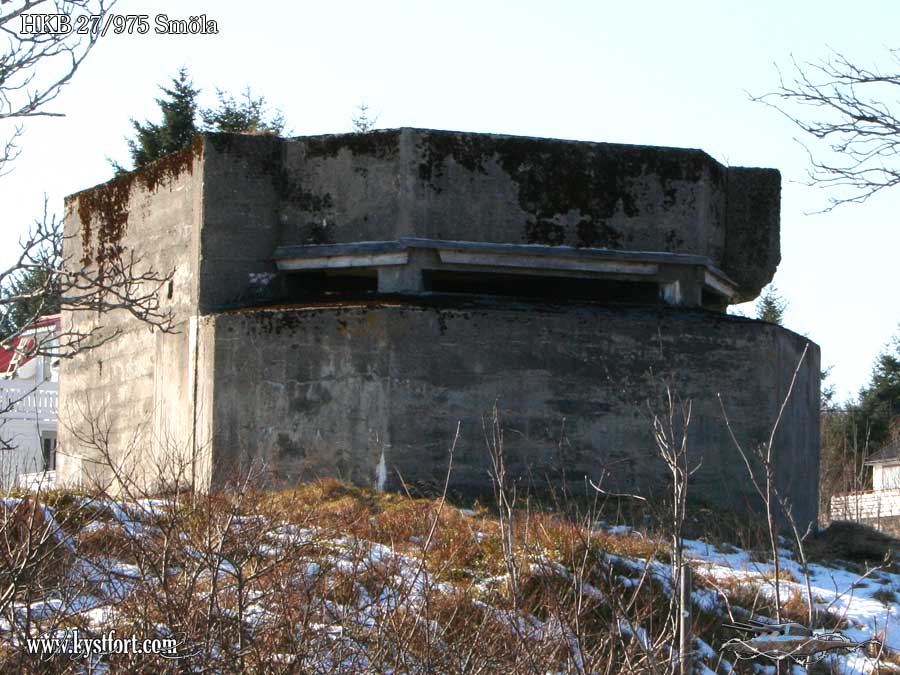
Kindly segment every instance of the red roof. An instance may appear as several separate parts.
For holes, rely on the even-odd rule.
[[[23,337],[21,338],[16,338],[4,344],[0,349],[0,373],[7,372],[9,365],[15,356],[17,347],[24,342],[25,351],[29,350],[33,347],[34,339],[31,337]],[[19,363],[20,366],[28,362],[31,358],[23,358]]]
[[[48,326],[52,326],[57,330],[59,330],[61,323],[61,316],[58,312],[57,314],[47,315],[38,318],[29,329],[35,329]]]
[[[6,373],[10,365],[16,354],[16,350],[21,344],[26,352],[33,349],[35,340],[34,336],[26,334],[4,343],[0,347],[0,373]],[[30,331],[42,328],[51,327],[58,331],[60,327],[60,314],[54,314],[41,317],[36,320],[26,331],[26,333]],[[32,359],[30,357],[20,359],[18,366],[23,365]]]

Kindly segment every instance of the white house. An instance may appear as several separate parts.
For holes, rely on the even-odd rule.
[[[893,442],[869,457],[865,464],[873,466],[873,487],[874,491],[900,490],[900,440]]]
[[[44,348],[52,344],[59,330],[60,318],[58,314],[40,318],[19,337],[0,345],[0,489],[15,487],[53,486],[55,478],[58,401],[58,360],[34,354],[36,344]]]
[[[836,520],[851,520],[865,523],[893,533],[900,533],[900,438],[871,455],[865,463],[873,468],[873,490],[832,497],[831,505],[831,519]]]

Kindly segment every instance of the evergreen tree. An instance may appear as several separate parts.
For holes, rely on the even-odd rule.
[[[137,137],[128,140],[129,151],[134,168],[138,168],[156,160],[165,155],[189,146],[194,135],[198,130],[195,123],[197,108],[196,98],[201,90],[194,88],[186,68],[180,68],[177,77],[172,79],[172,88],[159,87],[167,97],[155,99],[162,113],[162,122],[158,124],[147,121],[143,124],[131,119]],[[122,167],[113,164],[117,171],[123,171]]]
[[[265,98],[261,96],[254,98],[248,86],[242,94],[242,98],[239,102],[232,96],[220,89],[215,90],[218,101],[218,107],[205,109],[200,111],[204,131],[236,133],[247,133],[281,135],[285,126],[285,121],[281,112],[277,110],[269,118]]]
[[[162,114],[162,123],[130,121],[137,135],[132,139],[128,139],[129,152],[134,168],[139,168],[168,154],[189,146],[198,131],[282,135],[286,122],[281,112],[277,110],[270,115],[267,109],[266,100],[263,96],[254,97],[249,87],[245,89],[239,101],[219,88],[216,92],[219,106],[205,109],[198,108],[197,100],[200,90],[195,88],[186,69],[181,67],[170,88],[160,87],[166,97],[156,99]],[[129,170],[114,162],[110,161],[118,174]],[[199,126],[196,121],[198,114],[202,122]]]
[[[0,340],[31,324],[39,316],[57,313],[60,308],[60,294],[58,280],[51,278],[50,267],[31,267],[25,269],[0,292],[0,296],[5,302],[0,302]]]
[[[829,366],[820,370],[820,409],[824,411],[833,409],[837,405],[835,400],[836,392],[836,386],[832,383],[828,383],[833,366]]]
[[[892,339],[891,345],[876,358],[869,385],[860,391],[859,404],[861,415],[866,425],[870,450],[876,451],[890,440],[892,423],[900,413],[900,335]]]
[[[777,289],[772,283],[765,288],[756,305],[757,318],[764,321],[775,324],[782,325],[784,318],[784,313],[788,304],[778,293]]]
[[[369,106],[363,102],[357,107],[358,113],[354,114],[351,119],[353,131],[357,133],[368,133],[374,130],[378,120],[378,114],[374,117],[369,117]]]

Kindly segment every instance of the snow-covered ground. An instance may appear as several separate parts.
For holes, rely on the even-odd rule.
[[[811,593],[814,607],[846,622],[839,631],[857,643],[876,638],[890,651],[900,651],[900,574],[875,566],[861,570],[857,568],[852,571],[839,564],[832,566],[810,563],[805,574],[802,566],[788,550],[780,549],[779,561],[780,571],[779,591],[782,598],[797,596],[806,604]],[[717,547],[701,541],[687,540],[684,545],[693,570],[714,582],[722,582],[723,588],[733,588],[735,583],[753,586],[770,599],[775,593],[775,569],[772,559],[762,563],[746,551],[729,545]],[[842,673],[869,673],[878,666],[878,662],[859,651],[835,658]],[[695,602],[701,606],[715,604],[722,592],[695,591]],[[829,632],[837,628],[827,621],[822,625],[809,626],[816,632]]]
[[[435,591],[452,597],[455,586],[445,579],[434,579],[416,550],[427,545],[429,533],[410,536],[404,546],[368,541],[357,536],[286,522],[268,522],[259,537],[261,516],[234,516],[227,524],[238,537],[245,531],[256,555],[280,560],[301,546],[315,546],[316,556],[292,562],[293,583],[312,590],[323,576],[338,575],[349,582],[348,600],[330,596],[317,599],[315,619],[303,625],[305,630],[315,632],[321,652],[315,665],[298,659],[296,654],[272,654],[273,662],[291,662],[302,670],[324,671],[323,653],[340,652],[340,663],[325,663],[336,672],[358,672],[376,666],[370,662],[367,643],[352,636],[349,626],[376,632],[387,615],[401,607],[416,612]],[[786,548],[780,551],[780,598],[811,598],[829,621],[842,620],[841,632],[856,642],[879,638],[888,650],[900,650],[900,574],[881,569],[849,571],[844,565],[809,564],[808,584],[801,565]],[[73,592],[13,603],[0,621],[0,640],[21,649],[22,633],[13,627],[27,618],[38,632],[44,621],[65,615],[97,629],[121,624],[122,608],[139,588],[154,583],[143,576],[141,563],[95,553],[90,556],[76,556],[65,572]],[[727,597],[735,587],[752,588],[764,601],[775,594],[773,563],[738,547],[687,540],[684,548],[694,574],[694,607],[724,620],[749,619],[771,621],[746,604],[745,596]],[[583,665],[580,643],[569,627],[549,613],[513,612],[490,605],[492,589],[509,582],[509,572],[501,567],[488,573],[474,569],[456,571],[467,579],[477,607],[516,633],[540,641],[556,640],[568,648],[575,672]],[[148,500],[132,503],[106,499],[91,506],[105,517],[82,523],[78,532],[68,534],[55,522],[52,508],[40,507],[49,537],[72,554],[82,538],[108,530],[118,532],[125,540],[160,535],[152,520],[165,514],[167,502]],[[671,594],[673,586],[670,565],[660,561],[607,552],[605,560],[616,572],[616,582],[623,589],[633,588],[652,578],[659,594]],[[223,585],[248,575],[237,558],[210,558],[216,546],[203,548],[183,542],[183,557],[172,561],[172,575],[196,563],[198,576],[207,586],[220,580]],[[549,573],[578,588],[583,597],[602,603],[609,599],[606,591],[578,578],[548,553],[535,555],[517,574]],[[268,629],[278,596],[254,589],[240,607],[240,621],[252,628]],[[736,655],[716,648],[699,637],[694,641],[697,672],[730,673]],[[834,668],[844,673],[871,673],[880,663],[860,652],[830,657]],[[619,635],[650,644],[645,627],[623,618],[616,629]],[[496,535],[477,530],[479,518],[473,511],[457,511],[457,517],[471,520],[476,542]],[[603,535],[622,538],[643,536],[628,527],[603,527]],[[809,627],[825,633],[834,629],[834,624]],[[367,583],[376,568],[381,576],[378,584]],[[2,506],[15,509],[18,500],[5,499]],[[761,664],[757,672],[769,670]]]
[[[808,565],[809,583],[815,606],[827,610],[846,620],[849,626],[841,631],[858,642],[877,636],[889,648],[900,651],[900,603],[878,599],[878,595],[888,597],[892,594],[900,594],[900,575],[882,569],[874,568],[868,572],[850,571],[840,566],[828,566],[812,563]],[[770,595],[774,592],[774,565],[770,562],[754,562],[746,551],[735,549],[726,553],[701,541],[686,541],[685,546],[693,568],[716,579],[762,581],[761,588]],[[786,551],[782,549],[780,559],[781,570],[790,574],[796,581],[780,581],[780,591],[783,598],[799,593],[806,603],[808,593],[802,566]],[[812,628],[831,629],[834,626],[812,626]]]

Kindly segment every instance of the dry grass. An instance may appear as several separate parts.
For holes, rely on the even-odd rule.
[[[812,561],[831,562],[839,560],[860,564],[879,564],[889,559],[900,550],[900,541],[868,526],[856,523],[840,521],[834,521],[824,531],[809,541],[807,545],[808,556]]]
[[[439,499],[410,499],[325,480],[278,492],[248,489],[196,497],[182,495],[151,511],[128,506],[132,524],[113,519],[114,504],[82,494],[54,493],[48,497],[77,548],[77,556],[91,565],[93,580],[82,588],[115,609],[104,630],[115,627],[126,634],[154,635],[161,629],[191,636],[204,668],[226,672],[297,672],[298,664],[319,663],[327,654],[334,673],[392,670],[436,672],[496,672],[573,671],[578,663],[610,664],[617,658],[642,663],[649,657],[635,641],[621,635],[615,616],[627,616],[631,626],[646,626],[657,637],[666,630],[667,603],[658,602],[659,590],[650,579],[623,584],[624,576],[639,577],[637,571],[611,564],[607,555],[652,559],[668,556],[665,546],[636,535],[611,535],[558,515],[525,512],[516,516],[513,534],[515,566],[522,573],[516,585],[506,583],[508,568],[497,519],[486,510],[466,514]],[[152,658],[140,664],[116,656],[110,663],[121,672],[148,672],[167,663]],[[100,630],[83,615],[59,618],[90,635]],[[19,651],[1,663],[24,671]],[[63,575],[48,579],[43,591],[67,583]],[[37,596],[37,586],[23,589],[23,602]],[[340,628],[339,640],[325,628]]]
[[[84,614],[58,617],[56,625],[76,625],[87,635],[114,627],[127,635],[151,636],[170,631],[188,636],[199,651],[190,666],[210,672],[439,672],[443,673],[650,672],[664,664],[673,638],[671,601],[659,576],[672,559],[668,540],[636,533],[611,534],[594,526],[599,514],[585,509],[578,518],[551,512],[520,511],[513,516],[513,560],[506,560],[498,518],[485,508],[466,513],[439,499],[411,499],[324,480],[277,492],[243,488],[206,496],[174,495],[152,512],[131,508],[137,527],[127,527],[111,517],[113,507],[86,495],[54,494],[52,498],[66,530],[74,535],[78,559],[92,564],[95,578],[82,588],[115,610],[106,626],[93,625]],[[719,585],[734,610],[774,616],[773,604],[759,589],[771,579]],[[716,647],[729,638],[721,630],[722,615],[696,610],[695,634]],[[151,658],[136,663],[118,656],[110,662],[116,673],[168,672],[173,662]],[[2,672],[35,672],[17,649],[0,655]],[[33,600],[66,580],[63,574],[33,588],[23,588],[19,601]],[[784,602],[784,617],[805,622],[806,604],[793,595]],[[648,644],[634,638],[634,630],[646,631]],[[508,572],[511,568],[519,571],[514,584]],[[698,573],[696,584],[709,586]]]
[[[774,621],[777,617],[773,593],[774,578],[761,576],[731,577],[717,580],[711,577],[700,574],[695,577],[695,582],[698,586],[713,589],[728,607],[728,611],[734,618],[739,620],[756,616],[768,617]],[[795,588],[781,595],[781,617],[783,621],[791,621],[805,625],[809,625],[809,608],[804,594]],[[813,627],[836,630],[848,627],[846,619],[837,613],[820,606],[814,602]],[[796,581],[792,577],[781,581]]]

